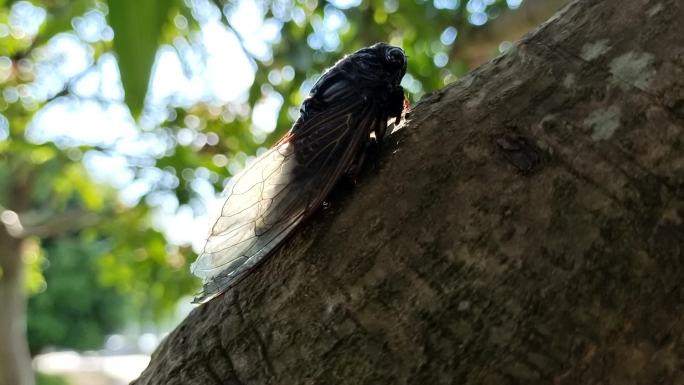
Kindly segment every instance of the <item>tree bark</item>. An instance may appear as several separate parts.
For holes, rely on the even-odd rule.
[[[24,268],[20,257],[21,241],[8,235],[3,228],[0,228],[0,266],[2,273],[0,277],[0,303],[2,307],[0,311],[0,385],[32,385],[34,381],[28,346],[26,340],[26,298],[24,290]]]
[[[26,336],[26,294],[24,288],[24,264],[21,257],[23,240],[10,233],[9,229],[21,225],[17,222],[10,225],[0,223],[0,363],[0,385],[34,385],[34,379]],[[12,200],[22,208],[28,205],[27,196],[20,186],[14,185],[13,193],[23,194],[14,196],[18,198]],[[8,213],[0,208],[0,212],[3,216]],[[7,217],[3,218],[3,222],[8,221]]]
[[[403,128],[389,138],[378,167],[365,175],[354,189],[336,190],[329,208],[318,213],[268,261],[222,297],[195,309],[156,351],[149,366],[135,384],[550,384],[667,384],[684,383],[684,85],[684,5],[680,0],[582,1],[572,3],[505,54],[419,102]]]

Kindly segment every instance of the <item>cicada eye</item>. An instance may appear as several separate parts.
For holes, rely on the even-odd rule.
[[[405,55],[402,49],[397,47],[392,47],[387,50],[386,54],[386,58],[387,62],[398,67],[402,67],[405,62]]]

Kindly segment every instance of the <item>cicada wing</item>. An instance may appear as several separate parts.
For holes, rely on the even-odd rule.
[[[293,201],[298,199],[291,191],[295,185],[295,177],[293,173],[297,162],[294,156],[294,146],[290,143],[284,141],[258,158],[250,165],[232,178],[226,189],[228,195],[218,218],[212,228],[203,251],[192,266],[192,272],[207,282],[220,275],[224,278],[229,278],[240,272],[247,260],[256,256],[275,240],[283,230],[298,223],[306,206]],[[277,217],[279,226],[268,223]],[[286,206],[289,211],[284,213]]]
[[[204,302],[223,292],[234,284],[247,272],[277,247],[301,221],[318,207],[343,172],[347,169],[372,128],[379,122],[375,105],[357,97],[347,98],[306,119],[297,122],[287,137],[233,178],[227,187],[228,195],[218,219],[212,228],[204,250],[192,267],[192,272],[204,280],[203,291],[194,302]]]

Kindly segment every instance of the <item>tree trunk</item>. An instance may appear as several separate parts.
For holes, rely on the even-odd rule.
[[[418,103],[402,130],[389,137],[380,163],[351,190],[335,192],[328,209],[322,210],[263,265],[225,295],[194,310],[157,350],[151,363],[136,384],[518,384],[621,384],[684,383],[684,86],[684,4],[679,0],[582,1],[574,2],[507,53]]]
[[[0,385],[33,385],[35,381],[31,365],[31,360],[26,335],[26,312],[27,300],[24,286],[25,268],[22,258],[22,249],[24,242],[22,235],[23,228],[18,216],[14,211],[7,210],[0,204]],[[24,212],[30,205],[29,185],[26,180],[26,176],[18,167],[10,183],[9,206],[18,212]]]
[[[0,385],[32,385],[34,382],[28,346],[26,340],[26,298],[24,290],[24,267],[21,258],[21,248],[22,240],[11,236],[0,226],[0,361]]]

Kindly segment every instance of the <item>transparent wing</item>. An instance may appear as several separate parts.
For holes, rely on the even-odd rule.
[[[277,247],[303,219],[319,206],[334,184],[348,167],[372,129],[380,122],[373,104],[356,95],[347,98],[335,97],[338,102],[304,119],[300,119],[286,137],[272,149],[262,155],[244,170],[233,177],[227,188],[228,194],[220,215],[213,227],[203,252],[192,266],[192,272],[204,280],[203,291],[194,302],[205,302],[226,290]]]

